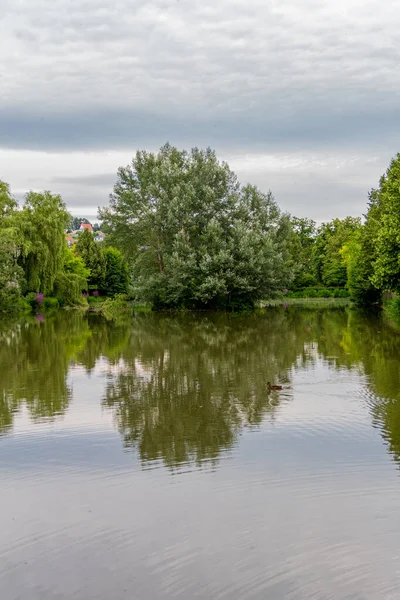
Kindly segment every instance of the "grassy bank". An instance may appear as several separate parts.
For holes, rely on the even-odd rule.
[[[295,306],[309,308],[326,308],[350,305],[350,298],[288,298],[283,298],[271,300],[265,300],[260,302],[260,307],[263,308],[284,307]]]
[[[153,308],[149,305],[136,303],[130,300],[124,295],[118,295],[114,298],[100,297],[90,297],[79,305],[63,307],[57,303],[53,304],[48,302],[33,306],[27,302],[13,312],[8,312],[0,313],[0,318],[9,318],[13,316],[32,315],[33,317],[44,316],[55,312],[58,310],[72,310],[97,312],[102,314],[109,319],[115,319],[130,312],[151,312]],[[262,309],[283,307],[287,308],[291,306],[307,308],[332,308],[351,305],[349,298],[290,298],[286,297],[261,301],[257,307]],[[398,323],[400,328],[400,307],[398,313],[386,307],[386,314],[387,318]],[[173,312],[182,312],[174,310]]]

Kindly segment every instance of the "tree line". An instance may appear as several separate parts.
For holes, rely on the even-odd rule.
[[[0,182],[0,306],[9,305],[30,293],[52,294],[64,304],[82,302],[82,291],[95,287],[105,294],[129,293],[132,299],[150,304],[155,308],[223,309],[252,308],[259,301],[286,294],[301,296],[348,296],[360,305],[379,304],[383,291],[399,292],[400,281],[400,154],[394,158],[376,188],[369,193],[366,216],[332,220],[318,226],[312,219],[293,217],[281,211],[271,192],[264,193],[252,185],[242,185],[227,163],[219,161],[214,151],[194,149],[186,153],[166,143],[158,153],[137,152],[130,165],[119,169],[108,207],[99,210],[102,231],[106,234],[105,245],[95,243],[91,232],[84,230],[74,248],[67,249],[64,230],[80,225],[81,219],[70,217],[60,197],[49,192],[27,194],[23,208],[19,209],[6,183]]]
[[[86,230],[81,234],[75,247],[67,248],[65,231],[72,220],[61,197],[47,191],[40,193],[28,192],[21,208],[12,196],[8,185],[0,180],[0,311],[15,311],[30,306],[36,307],[42,304],[46,307],[76,305],[84,304],[91,291],[112,296],[119,293],[126,293],[128,289],[129,277],[127,264],[119,250],[109,246],[101,246],[94,241],[93,233]]]

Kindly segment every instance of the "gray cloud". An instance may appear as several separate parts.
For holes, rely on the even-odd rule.
[[[240,177],[272,189],[281,205],[298,214],[305,211],[319,219],[327,218],[334,211],[356,214],[365,203],[366,195],[400,145],[400,110],[398,101],[400,45],[396,1],[360,0],[286,0],[266,2],[262,0],[125,0],[53,0],[0,0],[2,19],[0,23],[0,52],[4,58],[0,74],[0,177],[7,176],[19,195],[32,184],[60,191],[71,207],[95,212],[95,206],[106,203],[114,181],[109,173],[118,166],[112,158],[95,168],[93,159],[84,176],[73,153],[135,152],[139,147],[155,150],[166,141],[182,146],[214,146],[223,159],[230,156]],[[280,163],[264,168],[245,163],[245,155],[264,156],[267,164],[272,155],[293,157],[285,168]],[[35,161],[41,174],[26,182],[27,161]],[[48,157],[65,156],[65,166],[56,160],[55,172],[48,165]],[[338,157],[356,156],[355,162],[337,167]],[[318,165],[326,154],[330,156],[322,169]],[[13,158],[2,160],[6,150]],[[369,155],[377,158],[372,165],[368,162]]]
[[[83,176],[60,176],[52,178],[52,183],[56,186],[65,184],[74,186],[79,185],[87,187],[103,187],[107,186],[111,189],[114,184],[116,180],[116,173],[102,173],[104,174],[99,174]]]
[[[180,142],[213,143],[223,146],[339,143],[353,137],[362,142],[393,134],[400,124],[398,102],[400,41],[392,3],[383,4],[375,0],[339,0],[334,4],[311,0],[266,3],[262,0],[179,1],[175,0],[135,0],[71,2],[67,0],[22,0],[17,3],[3,0],[5,11],[1,31],[8,60],[4,70],[0,113],[1,145],[5,147],[50,149],[95,148],[122,148],[174,139]]]
[[[341,114],[334,106],[326,109],[305,110],[285,117],[276,110],[268,111],[263,114],[241,112],[235,115],[217,115],[213,118],[200,118],[196,115],[184,118],[132,110],[132,112],[98,111],[51,115],[41,114],[20,114],[14,110],[0,112],[0,146],[17,149],[68,151],[79,149],[95,150],[110,149],[134,149],[138,147],[159,146],[166,141],[188,146],[209,145],[240,150],[286,149],[298,150],[302,148],[351,146],[356,147],[389,144],[395,146],[400,140],[400,111],[392,110],[381,113],[362,110]]]

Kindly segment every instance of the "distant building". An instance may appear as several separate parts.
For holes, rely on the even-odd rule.
[[[82,223],[80,226],[80,231],[89,230],[87,231],[93,232],[93,228],[91,224],[89,223]]]
[[[76,242],[76,240],[72,237],[70,235],[66,235],[66,239],[67,245],[69,248],[73,246]]]
[[[95,234],[95,238],[94,238],[96,242],[103,242],[105,237],[103,232],[99,231]]]

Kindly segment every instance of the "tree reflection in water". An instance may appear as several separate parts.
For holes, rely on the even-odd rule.
[[[290,401],[290,395],[267,393],[266,382],[275,380],[290,382],[293,367],[310,368],[315,360],[323,358],[333,369],[357,369],[367,380],[363,395],[371,413],[374,426],[379,427],[391,453],[400,463],[400,335],[381,321],[380,317],[370,318],[345,308],[335,309],[310,309],[268,310],[263,315],[191,314],[178,315],[140,314],[113,323],[100,316],[61,312],[41,322],[32,318],[12,325],[4,323],[0,326],[0,434],[11,431],[14,416],[25,403],[33,421],[61,417],[68,408],[72,393],[67,378],[72,364],[81,365],[90,375],[100,359],[104,361],[107,374],[102,404],[112,412],[126,448],[136,448],[143,462],[163,460],[170,468],[192,462],[198,465],[208,461],[214,464],[223,452],[232,448],[244,427],[256,426],[266,417],[273,419],[283,401]]]
[[[71,389],[67,383],[67,375],[71,359],[79,348],[85,345],[89,334],[88,323],[76,314],[59,314],[55,317],[41,320],[32,318],[13,325],[2,323],[0,329],[0,433],[6,431],[12,426],[14,414],[18,411],[24,401],[33,420],[48,419],[64,414],[68,407],[71,397]]]
[[[107,383],[104,405],[113,409],[117,425],[127,447],[137,447],[143,461],[162,459],[169,467],[193,461],[198,464],[206,460],[214,462],[223,450],[231,448],[243,426],[258,425],[268,412],[272,417],[279,405],[279,395],[267,393],[266,382],[272,380],[288,381],[291,369],[299,359],[305,360],[304,342],[311,338],[298,314],[288,318],[284,311],[274,311],[265,316],[235,316],[223,314],[172,316],[143,315],[136,319],[131,330],[129,342],[123,354],[123,367],[119,373],[110,375]]]

